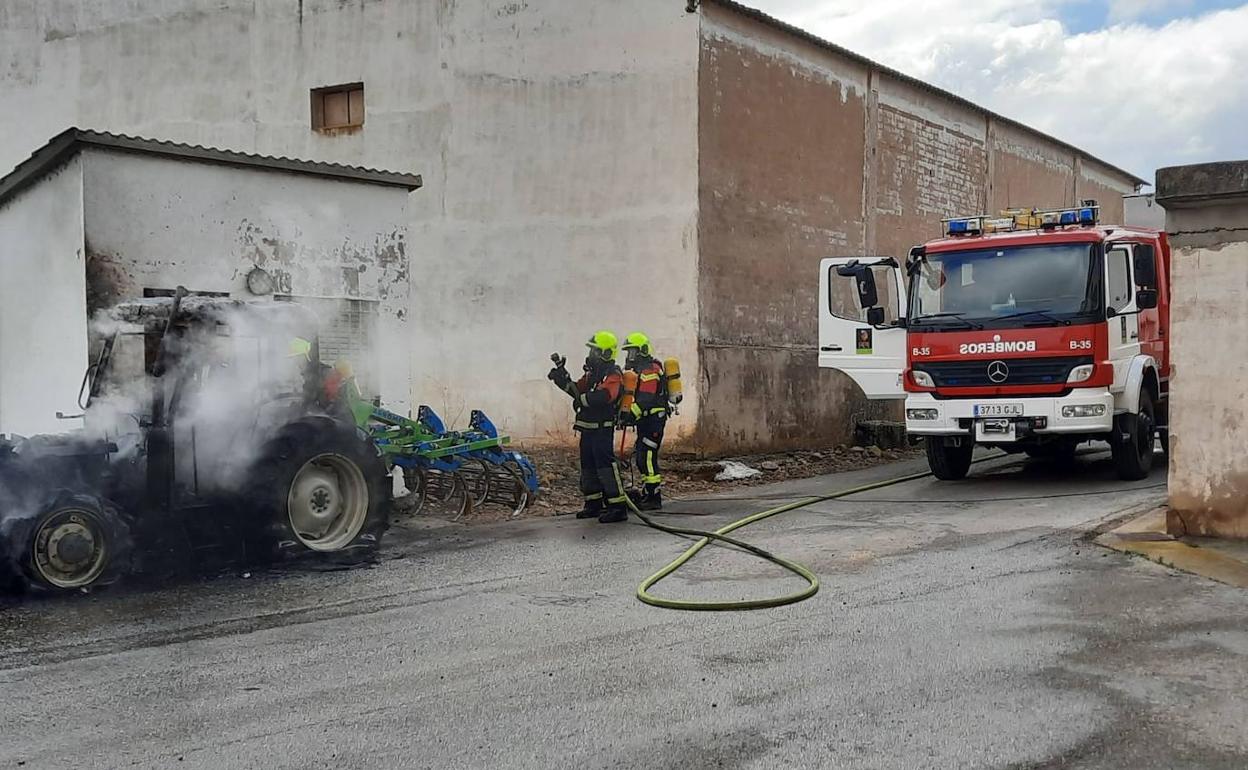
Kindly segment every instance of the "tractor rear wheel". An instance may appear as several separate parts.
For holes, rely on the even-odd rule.
[[[307,418],[287,425],[266,445],[252,475],[249,495],[261,532],[262,547],[272,556],[293,557],[321,554],[340,554],[355,562],[374,558],[388,524],[392,493],[391,478],[373,442],[356,429],[326,418]]]
[[[99,497],[62,490],[35,516],[15,523],[9,535],[15,543],[24,544],[19,562],[21,576],[31,588],[55,592],[73,592],[100,587],[113,583],[130,569],[133,546],[129,526],[117,507]]]

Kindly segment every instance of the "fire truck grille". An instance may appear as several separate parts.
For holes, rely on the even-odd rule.
[[[914,365],[915,370],[927,372],[933,379],[936,387],[973,387],[1065,384],[1073,367],[1093,363],[1092,357],[1048,357],[1044,358],[1010,358],[967,361],[929,362]]]

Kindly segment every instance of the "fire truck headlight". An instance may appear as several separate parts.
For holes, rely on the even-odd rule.
[[[908,419],[916,421],[928,421],[938,419],[939,413],[937,409],[927,408],[906,409],[906,414]]]
[[[933,379],[927,372],[916,370],[912,370],[911,375],[913,381],[917,386],[922,387],[931,388],[935,387]]]
[[[1067,384],[1074,384],[1084,382],[1088,380],[1092,377],[1094,370],[1094,364],[1084,364],[1073,368],[1070,373],[1067,380]]]
[[[1106,406],[1103,404],[1089,404],[1085,405],[1071,405],[1062,407],[1062,416],[1065,418],[1102,417],[1106,412]]]

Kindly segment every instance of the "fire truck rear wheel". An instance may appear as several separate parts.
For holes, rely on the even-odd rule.
[[[1116,432],[1115,439],[1111,444],[1112,455],[1118,477],[1124,480],[1141,480],[1148,477],[1152,469],[1156,438],[1156,428],[1154,400],[1150,391],[1146,389],[1140,393],[1138,412],[1134,414],[1125,414],[1118,417],[1120,423]]]
[[[974,442],[968,437],[964,437],[958,445],[950,444],[944,437],[927,437],[925,441],[928,464],[933,475],[940,480],[960,480],[966,477],[971,464],[974,447]]]

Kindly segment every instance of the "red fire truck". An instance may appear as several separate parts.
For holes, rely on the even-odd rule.
[[[904,263],[890,257],[823,259],[820,270],[820,366],[843,370],[873,399],[904,399],[907,432],[924,438],[929,466],[938,479],[961,479],[967,474],[976,444],[1058,459],[1072,458],[1078,445],[1089,440],[1108,441],[1119,477],[1138,480],[1150,474],[1157,437],[1167,451],[1167,425],[1170,251],[1164,232],[1099,223],[1099,208],[1093,200],[1071,209],[1014,211],[944,220],[943,237],[912,249]]]

